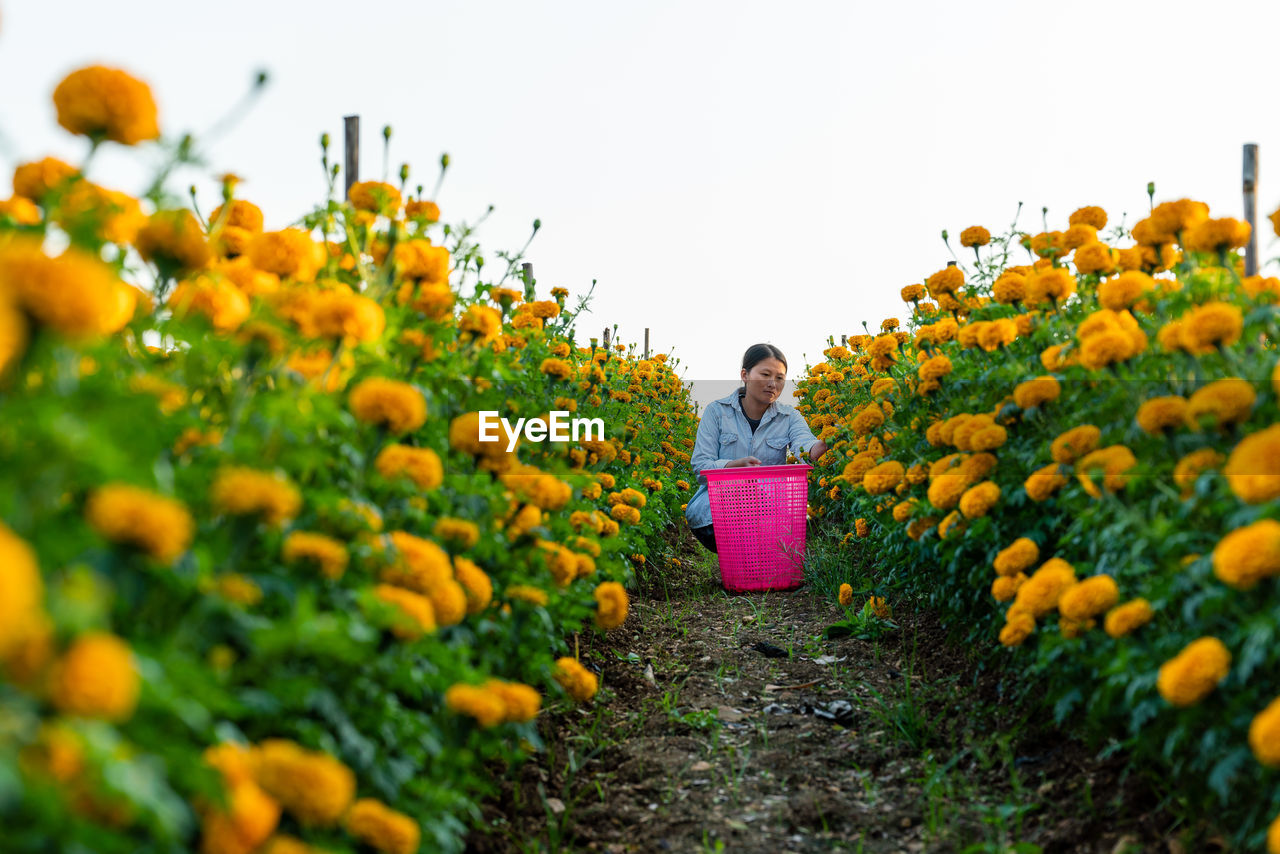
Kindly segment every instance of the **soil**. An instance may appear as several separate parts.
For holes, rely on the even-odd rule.
[[[809,591],[729,596],[693,576],[634,597],[626,625],[582,648],[582,660],[600,670],[602,689],[594,707],[563,709],[543,716],[548,749],[540,758],[504,774],[501,796],[484,805],[490,832],[468,840],[474,851],[741,852],[1097,852],[1183,851],[1148,784],[1126,773],[1122,756],[1103,760],[1074,740],[998,702],[996,675],[979,671],[964,652],[946,643],[943,628],[927,614],[897,614],[894,628],[878,639],[824,639],[824,629],[842,617],[839,607]]]

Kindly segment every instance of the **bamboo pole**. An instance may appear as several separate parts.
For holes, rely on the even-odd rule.
[[[650,346],[649,340],[650,336],[650,330],[647,326],[644,331],[644,354],[643,358],[647,360],[649,358]]]
[[[1251,229],[1245,261],[1245,276],[1257,275],[1257,226],[1256,187],[1258,175],[1258,144],[1249,143],[1243,146],[1243,193],[1245,218],[1249,222]]]
[[[533,266],[531,262],[524,262],[522,265],[522,277],[524,281],[525,289],[525,297],[526,301],[532,301],[534,296],[534,285]]]
[[[350,187],[358,180],[360,155],[359,153],[360,119],[359,115],[344,116],[345,146],[345,172],[344,176],[345,198],[349,199]]]

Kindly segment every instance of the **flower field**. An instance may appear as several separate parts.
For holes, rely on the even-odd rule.
[[[0,818],[7,850],[270,852],[458,850],[495,773],[541,748],[535,716],[548,705],[592,702],[599,679],[577,652],[578,634],[618,627],[628,614],[625,584],[680,511],[696,417],[669,360],[581,339],[573,321],[587,300],[520,278],[517,252],[489,264],[466,223],[444,224],[435,201],[401,183],[357,182],[345,202],[325,152],[329,198],[287,228],[271,232],[233,174],[221,177],[222,205],[205,213],[169,194],[162,177],[140,198],[92,182],[92,152],[100,146],[147,145],[164,127],[145,82],[97,65],[71,73],[52,95],[61,126],[87,140],[84,165],[47,158],[17,168],[12,198],[0,202]],[[480,441],[485,411],[542,421],[554,410],[602,420],[605,437],[566,443]],[[165,148],[178,162],[187,144]]]
[[[1249,223],[1211,216],[1207,205],[1186,199],[1159,204],[1131,227],[1110,225],[1105,210],[1081,207],[1055,230],[993,236],[982,226],[963,231],[958,262],[902,289],[909,320],[887,319],[878,333],[851,336],[847,346],[830,346],[799,386],[800,408],[833,449],[821,463],[815,514],[844,532],[848,551],[873,544],[880,587],[859,594],[920,596],[949,620],[969,644],[999,659],[1023,688],[1047,696],[1055,717],[1129,752],[1134,768],[1174,780],[1190,802],[1203,804],[1244,849],[1280,851],[1280,644],[1275,578],[1280,568],[1280,364],[1277,360],[1280,278],[1245,275],[1237,251],[1250,239]]]

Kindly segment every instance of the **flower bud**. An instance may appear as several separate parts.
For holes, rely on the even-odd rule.
[[[410,168],[407,163],[403,163],[400,168],[399,175],[402,182],[407,182],[408,176],[409,178]]]
[[[328,132],[322,134],[320,138],[320,142],[322,149],[326,151],[329,146],[331,139]]]
[[[443,171],[448,168],[450,164],[450,156],[446,153],[442,154],[440,160],[440,164]]]
[[[390,125],[385,125],[382,130],[382,135],[385,141],[389,141],[392,135],[392,129]]]

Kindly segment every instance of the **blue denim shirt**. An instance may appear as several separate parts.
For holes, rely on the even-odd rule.
[[[725,467],[729,462],[742,457],[753,456],[759,459],[762,465],[784,465],[789,450],[797,455],[800,450],[807,452],[818,442],[801,413],[788,404],[773,402],[764,413],[754,435],[739,401],[739,389],[707,406],[700,422],[690,463],[700,485],[688,503],[685,513],[690,527],[697,528],[712,524],[707,482],[701,473],[704,469]]]

